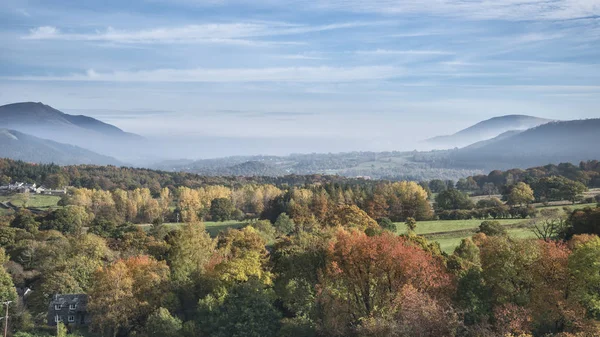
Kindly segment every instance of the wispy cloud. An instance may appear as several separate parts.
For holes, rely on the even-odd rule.
[[[400,50],[378,49],[373,50],[362,50],[356,51],[357,54],[378,55],[450,55],[455,54],[454,52],[437,50]]]
[[[80,41],[97,41],[119,43],[216,43],[249,44],[271,43],[276,44],[298,44],[296,42],[254,40],[258,38],[299,35],[303,34],[376,25],[382,24],[384,22],[352,22],[321,25],[304,25],[276,22],[269,22],[259,21],[257,22],[225,23],[198,24],[170,27],[162,27],[146,29],[130,30],[117,29],[110,27],[103,31],[88,32],[82,33],[63,32],[59,28],[52,26],[42,26],[31,29],[28,34],[21,38],[28,40],[57,40]]]
[[[397,67],[385,66],[338,67],[299,67],[277,68],[243,68],[213,69],[200,68],[192,69],[161,69],[141,71],[121,71],[106,73],[97,72],[91,69],[84,73],[61,76],[36,76],[0,77],[0,78],[10,80],[45,81],[85,81],[108,82],[211,82],[216,83],[259,82],[347,82],[390,79],[403,75],[403,69]]]
[[[406,14],[428,14],[438,16],[464,18],[475,20],[486,20],[495,19],[516,21],[527,20],[563,20],[592,17],[600,15],[600,2],[593,0],[505,0],[485,1],[439,0],[429,3],[425,3],[421,0],[372,0],[368,1],[356,0],[325,0],[321,1],[313,1],[312,6],[319,9],[338,10],[356,12],[369,12],[389,15]]]

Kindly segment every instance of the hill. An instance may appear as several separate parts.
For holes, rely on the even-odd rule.
[[[49,140],[39,138],[13,130],[5,129],[0,129],[0,157],[26,161],[34,163],[53,163],[63,165],[86,164],[109,165],[121,165],[123,164],[114,158],[106,156],[75,146],[56,142]]]
[[[69,115],[42,103],[24,102],[0,106],[0,125],[4,127],[58,142],[70,144],[86,148],[93,151],[123,157],[135,154],[134,148],[145,140],[139,135],[126,132],[114,126],[84,115]]]
[[[462,130],[454,134],[435,137],[425,140],[426,144],[433,146],[439,149],[444,149],[467,146],[467,145],[486,140],[496,137],[508,131],[524,130],[553,121],[552,120],[524,115],[506,115],[492,118],[478,123],[472,126]]]
[[[578,163],[585,160],[592,160],[600,158],[600,147],[596,146],[600,133],[600,119],[580,120],[548,123],[522,132],[503,137],[479,146],[471,146],[451,152],[448,160],[456,166],[465,167],[475,167],[483,169],[506,169],[514,167],[522,168],[543,165],[551,163],[565,162]]]

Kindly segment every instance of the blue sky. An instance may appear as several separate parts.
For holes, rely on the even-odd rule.
[[[420,138],[452,132],[486,118],[506,114],[527,114],[557,119],[600,118],[600,0],[506,0],[484,1],[450,0],[354,0],[240,1],[218,0],[42,1],[2,0],[0,10],[0,104],[22,101],[41,101],[69,113],[87,114],[140,134],[183,139],[189,142],[210,142],[211,137],[228,139],[229,150],[199,153],[205,156],[245,153],[270,153],[412,149]],[[259,139],[255,146],[243,147]]]

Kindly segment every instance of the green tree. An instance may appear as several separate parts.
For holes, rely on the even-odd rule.
[[[84,227],[88,226],[93,219],[93,215],[87,213],[84,207],[80,206],[67,206],[56,210],[49,214],[44,221],[42,228],[47,230],[54,229],[66,234],[80,234]]]
[[[210,212],[211,219],[214,221],[226,221],[232,219],[234,215],[236,210],[235,206],[232,201],[228,198],[217,198],[211,201]]]
[[[15,217],[11,223],[11,227],[17,228],[25,230],[30,233],[37,233],[40,223],[36,219],[34,215],[31,211],[25,209],[21,209],[16,213]]]
[[[484,221],[480,224],[478,232],[486,234],[488,236],[495,236],[506,235],[507,233],[506,229],[501,225],[499,221],[492,220],[487,220],[485,221]]]
[[[597,290],[600,289],[600,238],[596,237],[586,242],[577,245],[568,259],[568,267],[573,278],[575,285],[573,293],[576,298],[586,307],[588,314],[596,319],[600,319],[600,292]]]
[[[389,232],[396,233],[397,229],[397,225],[390,219],[386,217],[384,217],[379,220],[379,226],[384,230],[391,231]]]
[[[275,299],[271,290],[265,289],[261,282],[252,279],[251,281],[237,284],[230,290],[221,304],[217,304],[211,307],[202,305],[200,309],[201,315],[199,326],[206,334],[215,337],[254,337],[277,336],[280,326],[281,313],[277,310],[273,304]]]
[[[409,233],[413,233],[416,229],[417,225],[417,223],[415,219],[411,217],[408,217],[405,222],[407,229]]]
[[[281,213],[277,218],[276,223],[275,221],[274,226],[278,234],[283,235],[287,235],[293,232],[295,228],[295,224],[291,218],[285,213]]]
[[[146,323],[145,330],[147,337],[177,337],[181,335],[180,332],[182,328],[182,321],[176,317],[173,317],[169,311],[169,310],[161,307],[156,311],[149,316]]]
[[[203,273],[206,265],[213,255],[215,244],[206,231],[204,225],[199,223],[185,224],[181,229],[177,230],[168,240],[171,246],[168,255],[168,261],[171,268],[172,276],[173,281],[183,284],[189,283],[194,279],[194,275]]]
[[[459,191],[455,189],[448,189],[438,194],[435,199],[437,208],[444,210],[472,209],[475,207],[473,203],[466,194]]]

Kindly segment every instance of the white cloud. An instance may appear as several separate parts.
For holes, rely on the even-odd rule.
[[[358,0],[325,0],[313,2],[313,6],[320,9],[339,10],[357,12],[371,12],[391,15],[398,14],[429,14],[438,16],[467,18],[477,20],[497,19],[506,20],[562,20],[598,16],[600,12],[600,2],[596,0],[504,0],[482,1],[447,0],[372,0],[368,1]]]
[[[450,55],[454,54],[453,52],[436,50],[399,50],[379,49],[374,50],[368,50],[356,51],[357,54],[383,55]]]
[[[55,27],[51,26],[42,26],[40,27],[34,28],[30,30],[30,34],[26,37],[29,39],[51,39],[55,38],[60,35],[60,34],[59,30]]]
[[[90,69],[84,74],[74,74],[63,76],[32,76],[10,77],[0,77],[7,80],[46,81],[90,81],[113,82],[203,82],[226,83],[261,82],[272,82],[325,83],[348,82],[391,79],[401,76],[404,72],[402,68],[386,66],[365,66],[361,67],[299,67],[277,68],[248,68],[208,69],[204,68],[188,69],[162,69],[139,71],[119,71],[107,73],[101,73]]]
[[[339,23],[324,25],[304,25],[275,22],[257,22],[227,23],[214,23],[132,30],[122,30],[109,27],[105,30],[88,33],[71,33],[61,32],[57,27],[45,26],[31,29],[28,35],[23,36],[23,39],[34,40],[60,40],[83,41],[97,41],[123,43],[223,43],[252,45],[257,44],[297,44],[297,42],[263,41],[254,39],[259,38],[281,36],[288,36],[318,32],[352,28],[383,24],[385,22],[357,22]]]

